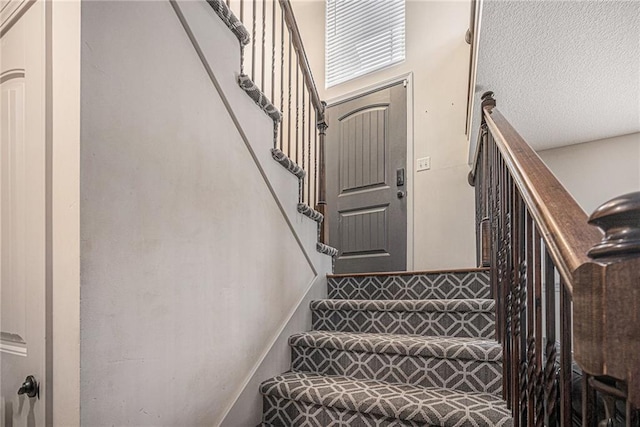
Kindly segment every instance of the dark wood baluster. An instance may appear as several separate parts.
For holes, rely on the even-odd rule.
[[[514,427],[519,427],[521,424],[520,413],[520,386],[519,382],[520,376],[520,313],[521,309],[520,290],[520,242],[520,211],[519,202],[515,185],[511,177],[509,181],[510,208],[511,212],[510,243],[511,252],[510,256],[511,264],[510,268],[511,306],[511,322],[512,326],[511,341],[511,382],[512,410],[514,417]]]
[[[626,427],[640,427],[640,411],[631,404],[628,400],[626,403],[626,412],[625,416],[626,420]]]
[[[468,178],[470,185],[474,187],[475,205],[475,220],[476,242],[476,266],[483,266],[483,256],[486,256],[481,244],[482,234],[481,224],[484,216],[484,206],[482,202],[483,198],[486,193],[486,188],[484,184],[484,177],[487,172],[486,166],[482,160],[475,165],[475,170],[470,171]],[[486,149],[486,141],[481,130],[478,135],[477,144],[478,144],[477,155],[480,159],[486,159],[487,152]]]
[[[527,286],[529,265],[527,259],[527,246],[528,242],[527,235],[527,212],[523,200],[518,192],[519,216],[519,233],[520,237],[519,250],[519,267],[520,271],[519,278],[519,309],[517,315],[519,319],[518,338],[519,352],[518,350],[519,382],[519,400],[521,425],[526,426],[528,418],[527,409],[527,381],[528,377],[527,366],[527,332],[526,334],[527,320],[526,312],[527,306]]]
[[[557,379],[557,361],[555,307],[556,309],[555,296],[555,269],[549,253],[545,249],[545,261],[544,265],[545,273],[545,326],[546,332],[545,355],[546,358],[545,363],[544,378],[546,418],[548,426],[556,426],[558,423],[557,410],[558,402]]]
[[[572,374],[572,333],[571,296],[562,278],[560,284],[560,336],[561,334],[560,354],[560,421],[562,426],[570,426],[572,421],[572,392],[571,388]]]
[[[527,387],[526,391],[527,425],[533,425],[535,420],[536,362],[535,333],[535,292],[534,287],[535,271],[538,267],[534,245],[534,228],[533,219],[527,210],[526,213],[526,263],[527,267],[526,274],[526,366],[526,381]]]
[[[535,311],[535,325],[534,327],[536,383],[535,394],[535,423],[536,427],[542,427],[545,421],[544,412],[545,393],[544,380],[543,357],[543,333],[542,292],[542,238],[538,229],[534,226],[534,256],[535,260],[534,275]]]
[[[503,313],[502,297],[499,288],[499,259],[498,255],[499,247],[498,237],[499,221],[497,181],[497,148],[494,142],[491,134],[487,135],[490,151],[490,177],[491,199],[491,237],[492,241],[491,246],[491,284],[496,302],[496,329],[495,336],[498,341],[502,342],[503,321],[502,323]]]
[[[287,120],[288,124],[287,129],[287,155],[292,159],[291,138],[291,126],[292,92],[292,52],[293,48],[292,44],[291,35],[289,31],[289,38],[288,61],[288,99]]]
[[[265,66],[266,66],[265,62],[266,42],[266,0],[262,0],[262,34],[261,57],[261,89],[266,93],[265,80]],[[273,98],[270,99],[273,100]]]
[[[306,150],[304,150],[305,136],[305,129],[306,129],[305,125],[306,121],[305,122],[306,117],[305,112],[306,112],[305,97],[305,86],[303,81],[302,93],[302,97],[301,101],[302,107],[301,119],[302,117],[301,138],[302,164],[301,165],[307,172],[308,176],[308,170],[305,163],[306,157]],[[301,185],[302,196],[301,201],[305,202],[305,186],[303,181],[300,185]]]
[[[251,49],[252,53],[251,58],[252,58],[251,67],[251,78],[254,83],[256,82],[255,74],[256,54],[256,0],[252,0],[252,28]]]
[[[245,55],[245,46],[241,44],[240,47],[240,53],[241,51],[240,60],[240,73],[244,75]],[[246,0],[239,0],[240,2],[240,16],[239,18],[242,23],[244,23],[244,1]]]
[[[481,195],[484,190],[482,187],[482,175],[484,172],[479,164],[478,166],[477,164],[474,178],[476,182],[471,182],[471,171],[468,179],[471,185],[474,186],[475,208],[475,221],[476,243],[476,266],[482,266],[481,257],[481,231],[480,227],[481,219],[481,212],[482,208],[481,203]],[[484,155],[482,146],[478,151],[480,157]],[[482,144],[482,139],[478,137],[478,144]]]
[[[482,173],[480,182],[482,190],[480,199],[482,204],[481,216],[481,267],[487,267],[492,265],[490,257],[491,247],[491,236],[489,215],[490,215],[489,199],[491,191],[488,178],[489,174],[489,161],[487,128],[485,123],[481,129],[483,146],[482,161]],[[491,297],[495,299],[495,289],[491,288]]]
[[[507,405],[511,410],[513,400],[511,384],[512,384],[511,368],[511,355],[512,307],[510,277],[511,272],[509,264],[509,247],[511,219],[508,210],[509,203],[507,187],[508,185],[508,172],[506,166],[500,155],[500,177],[501,227],[501,274],[500,285],[502,292],[505,306],[504,310],[505,328],[503,340],[503,360],[509,361],[504,368],[507,387],[505,391]]]
[[[275,64],[276,58],[276,0],[272,0],[272,46],[271,69],[271,99],[275,106],[276,101],[275,94],[275,82],[276,68]]]
[[[281,58],[280,77],[280,111],[284,116],[284,91],[285,57],[285,34],[284,29],[285,25],[284,16],[284,10],[281,9],[281,18],[280,22],[281,26]],[[279,146],[280,150],[284,150],[284,128],[285,120],[284,117],[279,126],[280,128],[280,137]]]
[[[596,398],[597,398],[595,389],[591,385],[589,380],[591,376],[584,372],[581,380],[582,390],[582,427],[597,427]]]
[[[319,113],[316,110],[316,124],[314,132],[314,169],[313,180],[314,178],[313,185],[313,200],[317,205],[318,199],[318,165],[319,145],[318,141],[319,137],[319,132],[320,124],[318,120]]]
[[[300,165],[300,156],[299,133],[299,104],[300,106],[299,99],[299,80],[300,68],[296,65],[295,92],[295,142],[296,152],[295,157],[297,165]]]
[[[491,135],[493,150],[493,178],[494,200],[494,232],[495,280],[498,298],[498,307],[497,311],[499,327],[497,333],[497,339],[503,346],[503,360],[506,360],[505,338],[506,332],[506,300],[503,283],[504,265],[504,250],[502,237],[504,230],[504,212],[502,200],[502,182],[503,170],[499,151]],[[505,362],[503,365],[503,397],[507,400],[508,392],[508,373]]]
[[[306,182],[307,188],[307,194],[308,198],[307,203],[310,207],[314,206],[314,202],[311,198],[311,183],[312,179],[311,175],[312,149],[312,112],[311,95],[309,95],[308,102],[308,110],[307,108],[308,116],[308,121],[307,119],[308,127],[308,146],[307,150],[308,154],[308,160],[306,168],[307,174],[307,178]]]

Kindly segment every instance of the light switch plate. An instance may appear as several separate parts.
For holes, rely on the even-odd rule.
[[[430,157],[425,157],[417,159],[417,169],[418,173],[420,171],[429,170],[431,166],[430,163]]]

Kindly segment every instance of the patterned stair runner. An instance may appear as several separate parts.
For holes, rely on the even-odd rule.
[[[407,335],[352,333],[321,331],[314,331],[292,336],[289,341],[292,348],[291,368],[295,372],[313,372],[325,375],[334,375],[432,387],[448,388],[466,392],[500,393],[502,347],[497,343],[479,339],[431,337]]]
[[[490,297],[490,290],[487,272],[471,269],[466,271],[416,274],[397,274],[363,275],[358,276],[338,275],[328,278],[328,298],[335,299],[379,300],[430,299],[486,299]]]
[[[316,412],[323,413],[325,408],[330,408],[334,414],[350,417],[351,424],[339,424],[344,426],[362,425],[459,426],[465,425],[502,426],[511,425],[509,413],[499,396],[483,393],[466,393],[440,388],[429,388],[370,380],[358,380],[346,377],[326,376],[309,373],[287,373],[265,381],[261,386],[261,392],[267,397],[266,402],[264,421],[273,425],[284,425],[289,426],[314,424],[300,424],[295,421],[317,416]],[[334,420],[329,412],[328,423],[315,425],[330,425]],[[284,424],[278,424],[278,419],[284,416],[288,417]],[[377,422],[373,424],[367,423],[372,417]],[[390,423],[397,419],[397,424]],[[387,424],[380,424],[386,420]]]
[[[494,301],[486,299],[475,300],[320,300],[311,302],[313,328],[319,330],[331,330],[347,332],[384,333],[466,337],[494,338]]]
[[[494,339],[494,302],[490,297],[489,277],[486,270],[470,269],[451,272],[438,272],[411,274],[336,275],[328,278],[328,299],[311,301],[313,331],[291,335],[289,342],[291,349],[291,371],[263,382],[260,390],[263,395],[263,426],[487,426],[513,426],[510,413],[500,395],[502,383],[502,347]]]

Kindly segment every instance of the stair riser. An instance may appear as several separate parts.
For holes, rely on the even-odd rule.
[[[495,330],[494,322],[495,318],[494,313],[484,312],[417,312],[395,311],[367,311],[345,310],[312,310],[312,326],[314,330],[352,332],[407,334],[429,336],[471,337],[493,339]]]
[[[364,380],[368,379],[427,387],[436,387],[449,388],[465,392],[480,392],[496,394],[501,393],[502,368],[500,363],[473,360],[445,359],[407,356],[396,354],[385,354],[357,352],[323,348],[293,347],[291,367],[293,371],[318,373],[324,375],[334,375],[351,377]]]
[[[484,299],[490,298],[490,289],[489,276],[487,272],[471,272],[467,273],[451,273],[391,276],[335,277],[328,278],[328,299],[383,300],[437,299],[473,299],[477,298]]]
[[[337,427],[424,427],[426,424],[387,418],[375,415],[343,410],[270,396],[263,396],[263,423],[276,427],[324,427],[328,426]]]

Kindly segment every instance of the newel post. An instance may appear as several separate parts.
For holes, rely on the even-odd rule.
[[[485,91],[481,96],[481,124],[484,124],[486,121],[484,115],[484,111],[487,106],[490,110],[493,109],[496,105],[496,101],[494,97],[494,92],[492,91]]]
[[[589,219],[589,224],[594,225],[601,229],[604,233],[602,241],[592,247],[588,254],[591,258],[597,258],[617,256],[640,256],[640,192],[634,192],[610,200],[596,209]]]
[[[328,127],[325,111],[326,111],[326,103],[322,100],[322,110],[317,112],[317,126],[319,134],[318,159],[318,198],[316,210],[322,214],[324,218],[320,226],[319,237],[320,243],[329,244],[329,232],[327,212],[326,193],[326,166],[325,161],[326,157],[325,148],[326,131]]]
[[[588,375],[588,387],[610,396],[618,394],[616,398],[626,400],[627,408],[627,426],[631,420],[637,420],[640,403],[640,192],[634,192],[614,198],[597,208],[589,218],[588,223],[602,229],[603,237],[587,252],[592,261],[579,267],[575,273],[574,300],[574,318],[575,358]]]

